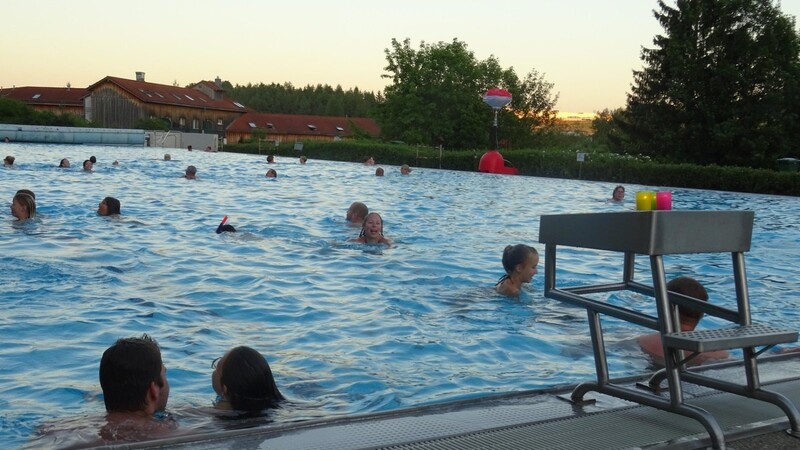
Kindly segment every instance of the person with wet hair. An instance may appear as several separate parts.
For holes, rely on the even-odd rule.
[[[70,167],[70,163],[69,159],[65,158],[64,158],[62,159],[61,159],[59,164],[59,168],[68,168]]]
[[[702,284],[693,278],[686,276],[671,279],[666,286],[668,291],[690,297],[702,301],[707,302],[710,297]],[[637,340],[643,352],[648,355],[655,366],[664,367],[664,351],[660,332],[639,336]],[[681,331],[693,331],[703,316],[703,312],[680,305],[678,305],[678,312]],[[723,360],[729,358],[729,353],[724,350],[699,353],[686,363],[690,366],[698,365],[711,360]]]
[[[92,161],[87,159],[87,160],[84,161],[82,165],[84,171],[92,171],[93,167],[93,163]]]
[[[384,176],[384,169],[380,167],[379,166],[376,170],[375,175],[378,176]]]
[[[277,178],[277,173],[275,169],[270,168],[266,173],[265,176],[268,178]]]
[[[383,231],[383,221],[381,216],[376,212],[371,212],[365,216],[362,224],[362,228],[360,232],[359,237],[353,240],[355,242],[369,244],[383,244],[388,246],[392,246],[392,241],[384,236]]]
[[[105,197],[100,203],[98,207],[98,214],[102,216],[118,215],[120,214],[121,204],[119,200],[113,197]]]
[[[524,244],[506,245],[502,257],[502,263],[506,274],[501,277],[496,284],[495,288],[498,293],[509,296],[518,296],[524,283],[530,283],[533,277],[537,272],[537,268],[539,261],[539,255],[536,249],[530,246]]]
[[[220,409],[230,409],[246,412],[257,412],[276,407],[285,399],[278,389],[270,367],[265,357],[257,351],[247,346],[239,346],[230,350],[221,357],[216,359],[212,363],[212,385],[218,396],[215,406]]]
[[[155,416],[165,411],[169,397],[170,389],[158,343],[145,333],[142,337],[120,338],[102,354],[99,370],[99,378],[106,410],[106,422],[98,433],[103,443],[126,441],[138,441],[173,434],[178,425],[175,421]]]
[[[6,167],[13,166],[13,165],[15,161],[15,157],[10,155],[9,155],[4,158],[4,166],[8,166]]]
[[[361,202],[353,202],[349,207],[346,213],[346,220],[354,225],[362,225],[364,219],[369,212],[368,206]]]
[[[35,198],[32,191],[24,190],[19,190],[12,199],[11,208],[11,214],[20,221],[34,218],[36,213],[36,205]]]
[[[615,202],[619,202],[624,201],[625,193],[625,189],[623,186],[619,185],[614,188],[614,189],[612,193],[612,197],[610,200]]]
[[[194,165],[190,165],[186,168],[184,177],[182,178],[191,179],[196,179],[196,175],[197,171],[196,167]]]

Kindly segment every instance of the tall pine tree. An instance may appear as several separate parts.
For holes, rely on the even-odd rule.
[[[649,155],[658,159],[706,164],[760,166],[773,166],[775,158],[797,151],[800,134],[800,41],[794,19],[781,13],[771,0],[676,0],[674,8],[659,0],[659,10],[653,13],[666,32],[654,38],[655,47],[642,49],[643,70],[634,72],[634,83],[627,99],[627,114],[617,124],[627,135],[624,151]]]

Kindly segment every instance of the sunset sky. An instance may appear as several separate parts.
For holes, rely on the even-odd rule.
[[[103,0],[5,0],[2,7],[3,26],[0,30],[0,87],[27,86],[87,86],[108,75],[134,79],[136,70],[145,72],[147,82],[184,85],[218,76],[234,84],[291,82],[295,86],[326,84],[377,92],[388,84],[381,76],[386,65],[384,50],[396,39],[410,38],[414,49],[422,42],[462,40],[480,61],[494,54],[504,68],[513,67],[521,78],[534,68],[554,85],[553,92],[560,94],[557,110],[585,113],[624,106],[634,70],[641,68],[640,48],[652,46],[653,37],[663,31],[652,15],[656,0],[492,0],[407,0],[400,2],[355,0],[343,1],[299,0],[284,2],[265,0],[188,1],[184,0],[123,2]],[[800,0],[782,0],[782,12],[800,17]]]

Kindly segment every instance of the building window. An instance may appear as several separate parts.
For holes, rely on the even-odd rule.
[[[199,129],[199,120],[195,118],[195,119],[192,120],[192,129],[196,129],[195,130]]]
[[[179,120],[179,123],[180,127],[185,127],[186,125],[186,119],[183,117],[182,116]]]
[[[221,118],[217,120],[217,126],[222,127],[223,125],[223,118],[222,120]]]
[[[249,126],[252,128],[257,128],[257,125],[253,122],[249,122]]]

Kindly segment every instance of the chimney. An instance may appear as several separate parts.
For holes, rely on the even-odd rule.
[[[140,81],[144,82],[145,80],[145,72],[141,72],[137,71],[136,74],[136,81]]]
[[[222,80],[217,76],[214,81],[214,82],[217,87],[221,87],[222,85]]]

